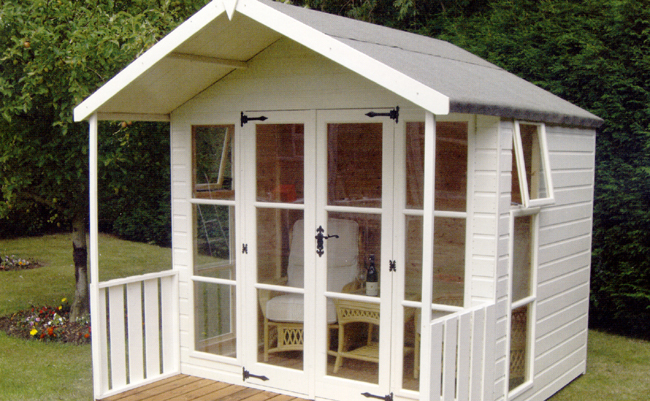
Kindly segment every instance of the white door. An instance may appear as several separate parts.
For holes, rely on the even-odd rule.
[[[316,318],[317,347],[315,371],[316,377],[316,396],[331,399],[340,399],[343,393],[346,400],[365,400],[369,397],[384,397],[390,393],[392,324],[391,319],[391,305],[393,293],[393,277],[390,267],[393,256],[393,150],[395,122],[387,117],[371,118],[366,115],[368,110],[349,110],[345,111],[318,111],[317,116],[317,226],[322,228],[325,236],[339,236],[324,240],[324,249],[316,264]],[[364,285],[367,270],[373,263],[379,275],[379,290],[377,295],[367,295]]]
[[[244,258],[244,368],[249,374],[247,382],[323,399],[367,400],[370,396],[383,398],[395,391],[395,377],[401,377],[406,350],[412,355],[413,348],[404,347],[404,321],[414,318],[395,312],[404,300],[404,291],[395,291],[398,277],[391,267],[394,262],[394,239],[400,237],[396,232],[394,206],[394,157],[396,121],[387,115],[370,118],[367,110],[267,112],[244,112],[249,121],[244,125],[242,147],[245,227],[243,235],[246,252]],[[366,270],[372,262],[379,275],[378,296],[365,295]],[[388,115],[388,110],[374,110]]]
[[[307,162],[314,159],[314,112],[246,112],[241,118],[250,117],[249,122],[243,124],[243,141],[242,158],[244,190],[244,290],[243,320],[244,328],[244,374],[246,382],[271,388],[281,389],[307,396],[311,391],[313,358],[314,296],[314,269],[315,249],[314,236],[304,228],[314,226],[314,214],[313,163]]]

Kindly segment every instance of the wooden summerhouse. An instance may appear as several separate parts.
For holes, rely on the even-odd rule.
[[[544,400],[585,372],[594,172],[595,129],[602,123],[597,117],[447,42],[267,0],[215,0],[151,48],[76,108],[75,120],[90,122],[92,321],[95,398],[102,398],[178,373],[311,399],[326,400]],[[98,120],[170,121],[173,264],[168,271],[104,282],[98,282],[97,135]],[[366,273],[372,263],[379,273],[378,295],[367,294]]]

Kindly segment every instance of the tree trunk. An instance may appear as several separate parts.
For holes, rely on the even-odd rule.
[[[75,298],[71,310],[70,320],[74,320],[81,316],[90,312],[89,305],[88,259],[88,254],[86,236],[86,226],[84,213],[76,213],[72,220],[72,230],[73,256],[75,272]]]

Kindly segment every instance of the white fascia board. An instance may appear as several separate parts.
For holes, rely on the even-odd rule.
[[[98,110],[101,106],[158,62],[171,53],[180,45],[211,22],[226,10],[222,2],[214,1],[208,4],[197,13],[179,26],[153,46],[76,107],[74,111],[74,121],[82,121],[88,118]]]
[[[313,28],[255,0],[239,0],[236,6],[236,10],[262,24],[351,70],[356,73],[399,95],[436,115],[444,115],[449,114],[449,97],[425,85],[357,50]]]

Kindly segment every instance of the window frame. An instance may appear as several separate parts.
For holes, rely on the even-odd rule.
[[[514,120],[513,151],[517,166],[518,178],[521,196],[523,204],[523,208],[530,208],[547,205],[555,203],[554,192],[551,174],[550,161],[546,136],[546,128],[544,123]],[[541,169],[537,170],[542,173],[546,186],[547,196],[543,198],[539,198],[531,199],[529,190],[530,186],[526,177],[526,166],[523,146],[521,132],[521,125],[529,125],[537,127],[537,135],[539,147]]]
[[[538,273],[539,225],[539,216],[540,208],[536,207],[528,209],[517,208],[510,211],[510,239],[509,248],[510,258],[508,266],[508,303],[507,326],[507,349],[506,358],[507,362],[506,379],[504,385],[509,400],[533,387],[535,352],[535,329]],[[530,256],[530,294],[518,300],[513,302],[513,287],[515,230],[515,218],[532,216],[531,223]],[[510,375],[510,359],[512,332],[512,311],[528,305],[527,327],[525,373],[524,382],[513,388],[509,389]]]

